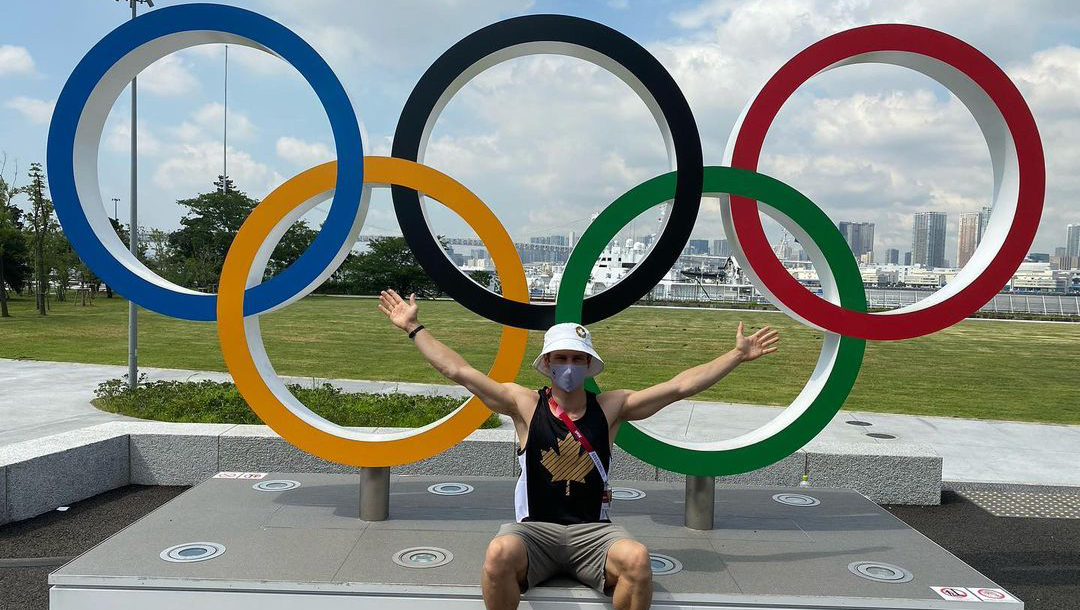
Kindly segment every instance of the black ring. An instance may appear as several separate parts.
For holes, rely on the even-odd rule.
[[[432,112],[453,82],[478,62],[496,52],[517,45],[540,42],[560,42],[583,47],[610,58],[634,76],[656,100],[672,138],[678,172],[676,190],[667,225],[648,255],[614,286],[583,301],[582,324],[587,324],[608,318],[642,298],[672,268],[687,243],[696,220],[702,194],[703,166],[701,143],[695,120],[681,89],[659,61],[635,41],[613,29],[590,20],[562,15],[529,15],[500,21],[470,34],[443,53],[420,78],[404,106],[393,139],[392,156],[418,162],[419,148]],[[487,290],[464,275],[443,252],[426,221],[418,192],[395,184],[391,188],[395,211],[404,237],[423,268],[448,295],[472,311],[501,324],[544,331],[554,324],[555,304],[518,303]]]

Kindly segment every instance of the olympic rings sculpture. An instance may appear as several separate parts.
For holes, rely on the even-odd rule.
[[[489,413],[474,395],[452,414],[421,429],[386,435],[352,431],[321,418],[297,400],[276,375],[261,340],[258,315],[284,306],[310,293],[337,268],[358,238],[373,187],[389,185],[400,226],[412,251],[441,289],[469,309],[504,326],[490,377],[511,382],[522,364],[529,329],[542,330],[557,322],[591,323],[611,317],[644,296],[675,263],[695,224],[702,195],[721,195],[721,216],[735,257],[758,289],[787,314],[825,333],[822,349],[808,383],[786,410],[757,430],[723,441],[691,442],[660,439],[626,421],[615,441],[632,455],[670,471],[699,475],[734,474],[765,466],[793,453],[820,432],[841,407],[857,377],[867,339],[903,339],[931,333],[955,323],[982,306],[1005,284],[1028,250],[1040,218],[1045,186],[1044,156],[1036,124],[1022,96],[1002,70],[978,50],[948,34],[918,26],[891,24],[857,27],[825,38],[799,53],[778,70],[750,101],[729,137],[724,166],[704,166],[700,138],[690,107],[672,76],[638,43],[605,25],[565,15],[531,15],[500,21],[470,34],[441,55],[421,77],[402,110],[389,157],[364,156],[357,117],[343,87],[323,59],[293,31],[257,13],[224,5],[192,4],[159,9],[119,26],[96,44],[77,65],[58,98],[49,131],[47,156],[51,190],[61,224],[79,255],[105,281],[142,307],[183,319],[217,321],[222,353],[239,390],[264,422],[301,449],[336,462],[360,466],[391,466],[427,458],[463,440]],[[97,181],[97,153],[105,118],[124,86],[145,67],[171,52],[201,43],[243,44],[277,55],[294,66],[313,88],[330,121],[338,159],[303,171],[272,191],[245,220],[226,257],[217,296],[200,293],[169,283],[128,253],[107,221]],[[889,312],[868,313],[860,272],[842,235],[824,212],[793,187],[754,171],[770,124],[788,97],[813,74],[853,63],[889,63],[917,70],[946,87],[972,112],[989,146],[994,176],[993,212],[982,243],[955,280],[919,303]],[[443,107],[470,78],[501,61],[540,52],[574,56],[608,69],[639,94],[661,127],[672,171],[636,186],[610,204],[585,231],[568,260],[555,305],[530,303],[523,267],[511,239],[492,211],[465,186],[422,163],[428,137]],[[665,201],[673,201],[654,248],[622,281],[595,296],[584,297],[590,269],[607,243],[635,216]],[[468,222],[490,251],[504,294],[494,294],[469,279],[447,258],[427,225],[421,193],[448,206]],[[821,297],[796,282],[771,252],[758,217],[759,209],[774,217],[800,241],[820,275]],[[315,239],[295,262],[266,281],[262,278],[271,252],[294,220],[332,194],[331,211]],[[601,391],[591,378],[586,387]]]

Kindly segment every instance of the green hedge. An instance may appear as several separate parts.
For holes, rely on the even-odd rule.
[[[144,419],[173,422],[252,424],[263,423],[241,395],[233,383],[210,381],[158,381],[141,383],[132,391],[123,379],[111,379],[98,386],[93,404],[101,410]],[[329,384],[311,387],[290,383],[289,390],[313,412],[339,425],[362,427],[421,427],[446,415],[462,404],[458,397],[375,393],[348,393]],[[481,428],[496,428],[500,423],[497,415],[493,413],[482,423]]]

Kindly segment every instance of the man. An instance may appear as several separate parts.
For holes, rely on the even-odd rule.
[[[744,338],[742,322],[738,325],[735,348],[715,360],[683,371],[668,381],[641,390],[615,389],[596,394],[584,390],[584,378],[597,375],[605,368],[585,327],[572,323],[556,324],[545,333],[544,346],[533,367],[553,380],[552,387],[535,391],[517,384],[496,382],[468,364],[460,355],[442,343],[417,321],[415,293],[406,302],[393,289],[381,292],[378,308],[400,329],[408,333],[426,359],[443,375],[468,389],[493,411],[511,417],[519,440],[518,457],[522,472],[515,490],[516,522],[504,524],[487,549],[482,576],[483,597],[488,610],[515,609],[522,592],[555,574],[566,573],[612,598],[616,610],[649,608],[652,592],[651,567],[647,549],[606,516],[610,495],[607,478],[612,443],[621,422],[645,419],[669,404],[706,390],[738,365],[777,350],[778,332],[766,327]]]

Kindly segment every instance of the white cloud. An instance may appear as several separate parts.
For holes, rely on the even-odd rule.
[[[55,100],[44,100],[32,98],[24,96],[18,96],[7,101],[5,106],[20,113],[29,121],[36,124],[47,124],[50,120],[55,104]]]
[[[193,117],[198,126],[211,133],[219,133],[223,126],[223,119],[225,115],[225,109],[223,103],[213,102],[204,105],[193,113]],[[228,109],[228,135],[230,139],[234,138],[243,140],[253,137],[256,132],[256,127],[245,113],[231,109]]]
[[[130,151],[130,124],[126,120],[115,123],[105,136],[103,145],[108,152],[125,153]],[[137,141],[138,155],[159,155],[165,147],[148,126],[141,120],[138,125]]]
[[[292,0],[260,0],[269,13],[296,31],[331,63],[358,66],[382,65],[397,66],[428,62],[463,36],[502,17],[520,14],[532,4],[532,0],[479,0],[468,2],[453,0],[399,0],[395,2],[356,2],[352,0],[329,0],[299,3]]]
[[[190,191],[197,188],[205,191],[222,171],[222,142],[205,141],[194,144],[181,144],[165,159],[156,168],[153,177],[154,184],[164,189]],[[282,181],[282,177],[266,165],[253,159],[248,152],[228,147],[228,175],[238,186],[244,189],[253,197],[258,199],[266,195],[271,188]]]
[[[25,47],[13,45],[0,45],[0,76],[4,76],[12,74],[33,74],[35,71],[35,65],[31,55]]]
[[[1076,116],[1080,99],[1080,48],[1069,45],[1061,45],[1037,52],[1031,56],[1030,60],[1013,66],[1009,70],[1009,74],[1024,94],[1028,104],[1038,109],[1042,113],[1064,113]]]
[[[230,73],[234,67],[239,66],[256,74],[267,76],[279,76],[292,70],[288,63],[275,55],[263,50],[236,44],[228,44]],[[208,44],[189,48],[178,53],[179,55],[219,61],[218,69],[224,70],[224,44]]]
[[[307,142],[294,137],[284,136],[277,139],[275,146],[276,153],[279,157],[299,166],[308,167],[334,159],[334,154],[326,145],[320,142]]]
[[[190,65],[182,56],[175,54],[170,54],[158,60],[145,69],[138,77],[138,83],[140,91],[145,90],[153,94],[163,96],[173,96],[189,93],[199,89],[200,83],[191,70]]]
[[[186,120],[175,126],[167,129],[178,139],[183,142],[193,142],[205,138],[206,136],[203,130],[200,126]]]

